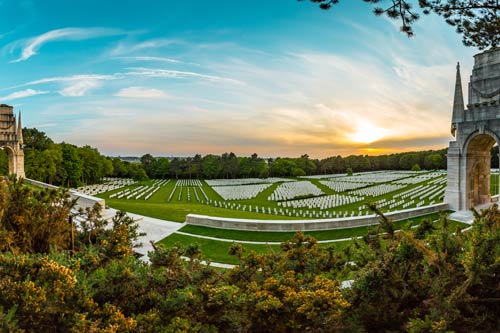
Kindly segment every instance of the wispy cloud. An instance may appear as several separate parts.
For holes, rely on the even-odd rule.
[[[160,90],[151,88],[139,87],[127,87],[129,88],[124,88],[118,91],[114,96],[132,98],[164,98],[169,96],[164,92]]]
[[[54,82],[71,82],[75,81],[96,80],[113,80],[117,78],[116,74],[108,75],[102,74],[104,75],[98,74],[80,74],[76,75],[64,76],[57,77],[53,77],[45,78],[28,82],[20,86],[22,86],[35,85]]]
[[[43,91],[31,89],[27,89],[20,91],[14,92],[10,94],[3,97],[0,97],[0,100],[5,101],[11,100],[28,97],[37,95],[46,94],[50,92],[48,91]]]
[[[142,56],[141,56],[133,56],[128,57],[114,57],[117,59],[133,61],[152,61],[170,63],[177,64],[182,63],[184,62],[175,59],[163,57]]]
[[[139,68],[129,68],[129,72],[121,72],[110,74],[82,74],[66,76],[52,77],[44,78],[27,82],[22,84],[1,89],[0,91],[14,89],[22,87],[54,83],[60,83],[66,86],[58,92],[64,96],[82,96],[91,89],[97,88],[103,86],[103,81],[122,80],[141,77],[146,78],[189,79],[189,78],[212,82],[236,84],[240,85],[245,83],[241,81],[226,77],[205,74],[196,72],[161,69]]]
[[[62,89],[58,91],[60,95],[70,97],[77,97],[84,96],[88,91],[102,86],[102,81],[115,80],[119,78],[119,74],[108,75],[92,74],[83,74],[79,75],[76,75],[44,78],[27,82],[23,84],[1,89],[0,90],[8,90],[22,87],[40,85],[54,83],[61,83]],[[36,90],[28,89],[25,91],[34,91]]]
[[[244,84],[244,82],[234,79],[226,77],[205,74],[196,72],[161,69],[144,68],[138,67],[140,68],[129,68],[130,72],[123,73],[126,75],[139,76],[145,77],[168,78],[177,78],[181,79],[186,78],[197,78],[209,81],[216,82],[221,82],[237,84]]]
[[[154,39],[147,40],[140,42],[134,43],[121,41],[111,50],[110,55],[113,56],[117,56],[127,54],[132,54],[136,52],[148,49],[153,49],[165,47],[175,44],[183,44],[183,40],[175,39],[160,38]]]
[[[107,28],[64,28],[60,29],[52,30],[24,41],[18,41],[13,43],[16,45],[22,45],[21,56],[10,62],[14,63],[24,61],[37,54],[37,53],[44,44],[55,41],[68,40],[83,40],[116,35],[125,34],[122,30]]]
[[[101,82],[100,80],[92,79],[88,79],[86,80],[81,80],[69,85],[63,89],[59,91],[60,94],[64,96],[71,97],[79,97],[83,96],[89,91],[95,88],[97,88],[101,86]]]

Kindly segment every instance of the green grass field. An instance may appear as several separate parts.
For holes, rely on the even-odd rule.
[[[205,181],[201,181],[201,187],[181,186],[175,180],[171,180],[147,200],[143,199],[109,197],[124,189],[119,189],[99,196],[105,199],[108,205],[114,208],[143,215],[171,221],[184,222],[187,214],[195,214],[236,218],[244,218],[265,220],[274,219],[305,219],[301,217],[258,213],[253,209],[257,206],[272,210],[281,208],[276,201],[271,201],[267,199],[280,183],[273,184],[253,198],[246,200],[223,200]],[[227,240],[264,242],[281,242],[289,240],[294,236],[294,232],[261,232],[228,230],[188,225],[179,230],[192,235],[183,235],[174,233],[158,243],[167,246],[199,244],[205,259],[215,262],[236,264],[238,259],[227,254],[232,242],[204,239],[195,236],[198,235],[212,237]],[[348,239],[365,235],[371,227],[350,228],[310,232],[306,233],[321,241]],[[384,199],[389,200],[397,194],[430,182],[429,180],[418,183],[410,184],[399,190],[375,197],[369,197],[361,202],[329,209],[330,212],[344,211],[351,211],[358,212],[360,205]],[[267,253],[271,251],[280,251],[280,245],[256,244],[243,244],[246,252]],[[404,229],[419,224],[424,217],[436,221],[439,217],[438,213],[412,219],[395,222],[396,229]],[[337,249],[343,248],[352,244],[351,240],[328,243],[322,243],[321,246],[331,246]],[[311,182],[318,187],[327,195],[338,193],[332,190],[314,178]],[[128,187],[132,190],[140,186],[153,184],[153,180]],[[498,182],[498,177],[492,176],[492,189]],[[243,205],[253,207],[252,211],[242,210]],[[464,227],[462,223],[452,222],[458,228]],[[311,211],[319,211],[318,208]],[[431,201],[427,200],[425,205]]]
[[[162,187],[148,200],[141,199],[137,200],[109,198],[109,196],[122,190],[120,189],[102,194],[97,196],[105,199],[108,206],[133,213],[176,222],[184,222],[187,214],[195,214],[234,218],[243,218],[269,220],[270,219],[292,219],[291,217],[266,214],[222,208],[200,203],[196,198],[192,189],[194,187],[190,187],[191,197],[190,201],[187,200],[187,187],[183,187],[182,194],[179,187],[174,191],[175,181],[170,181],[167,185]],[[203,181],[203,188],[209,199],[222,201],[222,198]],[[130,188],[135,188],[143,184],[148,185],[152,184],[152,180],[139,184],[130,186]],[[168,198],[174,190],[171,202],[168,202]],[[199,196],[202,197],[201,193],[197,191]],[[181,192],[181,200],[178,199]]]
[[[158,243],[166,247],[179,246],[177,245],[186,246],[194,244],[199,244],[204,259],[213,262],[232,264],[238,264],[238,259],[235,257],[228,254],[230,248],[232,244],[231,242],[227,242],[217,241],[176,234],[175,233],[170,236],[162,240]],[[268,253],[271,251],[281,251],[280,245],[256,244],[242,244],[245,251],[245,255],[251,252],[260,253]],[[321,244],[320,246],[328,247],[329,246],[339,249],[347,246],[352,243],[349,241],[345,242],[340,242],[329,244]]]
[[[295,232],[265,232],[243,231],[219,229],[198,226],[188,225],[179,230],[194,235],[200,235],[229,240],[244,241],[269,242],[283,242],[289,240],[294,236]],[[174,233],[158,243],[168,247],[179,245],[186,246],[194,244],[198,244],[202,251],[204,258],[213,262],[233,264],[237,264],[237,259],[227,254],[232,243],[223,241],[212,240]],[[329,240],[334,240],[357,237],[366,235],[370,228],[376,228],[376,226],[362,227],[322,231],[305,232],[306,235],[311,235],[320,241]],[[430,219],[434,221],[439,220],[439,214],[431,214],[421,217],[395,222],[395,228],[399,230],[420,224],[423,219]],[[269,251],[280,251],[279,245],[257,244],[242,244],[247,253],[253,251],[257,253],[269,253]],[[326,247],[331,246],[336,249],[340,249],[352,244],[352,240],[346,240],[337,242],[325,243],[319,245]],[[467,228],[467,224],[451,221],[452,228]]]
[[[305,208],[290,209],[288,214],[274,214],[273,210],[282,208],[277,202],[268,200],[269,195],[274,192],[280,183],[273,184],[253,198],[245,200],[223,200],[204,180],[201,187],[183,186],[176,186],[176,180],[172,180],[163,186],[148,200],[143,199],[109,198],[114,194],[124,189],[119,189],[98,195],[106,200],[107,205],[114,208],[170,221],[184,222],[187,214],[195,214],[234,218],[243,218],[267,220],[272,219],[296,219],[323,218],[339,214],[344,215],[347,211],[349,216],[353,211],[357,217],[360,207],[365,207],[367,202],[373,202],[385,199],[390,200],[397,194],[425,184],[429,181],[408,185],[402,189],[374,197],[368,197],[360,202],[322,210],[318,208],[309,209]],[[318,187],[327,195],[337,193],[313,178],[311,182]],[[133,189],[143,185],[151,185],[153,180],[127,187]],[[296,216],[294,211],[303,213],[308,212],[308,217]],[[431,200],[424,200],[424,205],[429,204]],[[256,206],[260,207],[259,212],[254,211]],[[382,211],[389,211],[388,207],[383,207]],[[209,204],[202,191],[212,203]],[[403,207],[396,207],[392,210],[401,209]],[[191,196],[188,200],[188,190]],[[265,214],[261,211],[265,207]],[[249,212],[249,206],[253,208]],[[328,216],[323,216],[324,212]],[[365,208],[362,213],[366,212]]]

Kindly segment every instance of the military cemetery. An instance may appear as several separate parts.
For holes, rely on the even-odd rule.
[[[0,65],[0,245],[0,332],[93,332],[97,333],[210,332],[499,332],[500,318],[500,7],[499,0],[400,0],[344,1],[328,0],[184,2],[151,0],[118,2],[49,0],[45,2],[0,0]]]

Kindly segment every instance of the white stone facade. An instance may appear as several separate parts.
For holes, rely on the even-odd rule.
[[[9,174],[15,174],[19,177],[25,178],[24,165],[23,139],[22,132],[22,126],[20,116],[18,122],[13,112],[13,107],[4,104],[0,104],[0,148],[6,149],[9,159]]]
[[[457,139],[450,142],[447,157],[447,166],[448,170],[447,187],[445,194],[445,202],[449,204],[450,209],[457,211],[469,209],[476,206],[486,204],[491,202],[490,188],[491,150],[495,143],[500,143],[500,47],[475,55],[474,66],[468,87],[468,103],[466,108],[464,107],[459,67],[457,65],[457,76],[452,121],[452,133]]]

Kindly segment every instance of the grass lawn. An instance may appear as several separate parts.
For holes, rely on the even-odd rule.
[[[215,262],[233,264],[238,264],[238,259],[228,254],[229,249],[232,243],[212,240],[177,234],[173,234],[158,242],[164,246],[169,247],[178,245],[187,246],[193,244],[199,244],[205,259]],[[224,239],[233,239],[243,241],[282,242],[289,240],[294,236],[294,232],[263,232],[241,231],[218,229],[188,225],[181,229],[181,231]],[[326,240],[348,238],[365,235],[369,227],[360,227],[356,228],[309,232],[305,233],[313,236],[318,240]],[[269,253],[269,251],[280,251],[280,245],[254,244],[242,244],[247,253],[253,251],[257,253]],[[395,222],[396,229],[400,229],[404,227],[408,227],[419,224],[423,218],[430,218],[434,220],[438,218],[438,214],[431,214],[414,219]],[[343,241],[339,242],[318,244],[319,246],[326,247],[332,247],[339,250],[352,244],[352,241]],[[458,228],[463,228],[468,226],[467,224],[451,221],[452,226]]]
[[[195,214],[234,218],[243,218],[267,220],[274,219],[307,219],[307,217],[300,217],[285,215],[263,214],[262,207],[273,210],[281,208],[276,201],[271,201],[267,199],[280,183],[273,184],[253,198],[246,200],[223,200],[205,181],[201,181],[203,187],[176,186],[177,181],[173,179],[159,189],[149,200],[142,199],[108,198],[113,194],[123,190],[124,188],[97,195],[105,200],[108,206],[121,210],[171,221],[184,222],[186,215],[191,213]],[[358,213],[358,207],[363,206],[368,202],[372,202],[384,199],[390,199],[396,194],[428,182],[428,180],[417,184],[411,184],[403,189],[375,197],[368,197],[360,202],[324,210],[331,213],[339,212],[343,215],[346,211]],[[336,193],[316,180],[309,180],[322,189],[326,196]],[[131,190],[142,185],[151,185],[154,181],[147,181],[127,187]],[[317,208],[310,210],[302,208],[296,211],[313,211],[312,218],[321,210]],[[206,199],[201,190],[207,195],[208,199],[219,203],[217,208],[214,203],[208,205]],[[246,206],[246,210],[235,209],[237,205]],[[255,206],[261,207],[259,214],[255,212]],[[188,189],[191,195],[188,201]],[[223,202],[227,207],[220,207]],[[252,212],[248,209],[251,204]]]
[[[195,214],[215,216],[219,217],[238,218],[258,219],[262,220],[297,219],[292,217],[275,215],[271,215],[251,212],[246,212],[222,208],[200,204],[168,203],[150,203],[146,201],[140,202],[108,199],[105,204],[116,209],[138,214],[175,222],[184,222],[187,214]]]
[[[170,247],[178,245],[187,246],[193,244],[198,244],[200,247],[203,255],[203,259],[221,263],[234,264],[238,264],[238,258],[230,255],[228,253],[232,243],[228,242],[216,241],[176,234],[175,233],[170,236],[158,242],[160,244],[167,247]],[[269,253],[269,251],[281,251],[280,246],[278,245],[256,244],[241,244],[246,249],[245,253],[255,252],[258,253]],[[327,247],[342,248],[347,246],[352,242],[346,241],[348,242],[341,242],[330,244],[320,244],[320,246]]]
[[[245,241],[280,242],[286,241],[293,237],[296,232],[271,232],[245,231],[221,229],[199,226],[191,225],[187,225],[179,230],[180,231],[192,234],[218,238]],[[329,240],[349,238],[365,235],[370,228],[376,228],[375,225],[370,227],[362,227],[317,231],[305,232],[305,234],[313,236],[318,240]],[[427,218],[432,220],[436,220],[440,217],[438,213],[395,222],[395,228],[400,229],[419,224],[423,219]],[[451,221],[452,225],[458,227],[463,228],[468,226],[467,224]]]
[[[497,174],[491,174],[490,188],[491,194],[491,195],[495,195],[499,194],[499,175]]]

